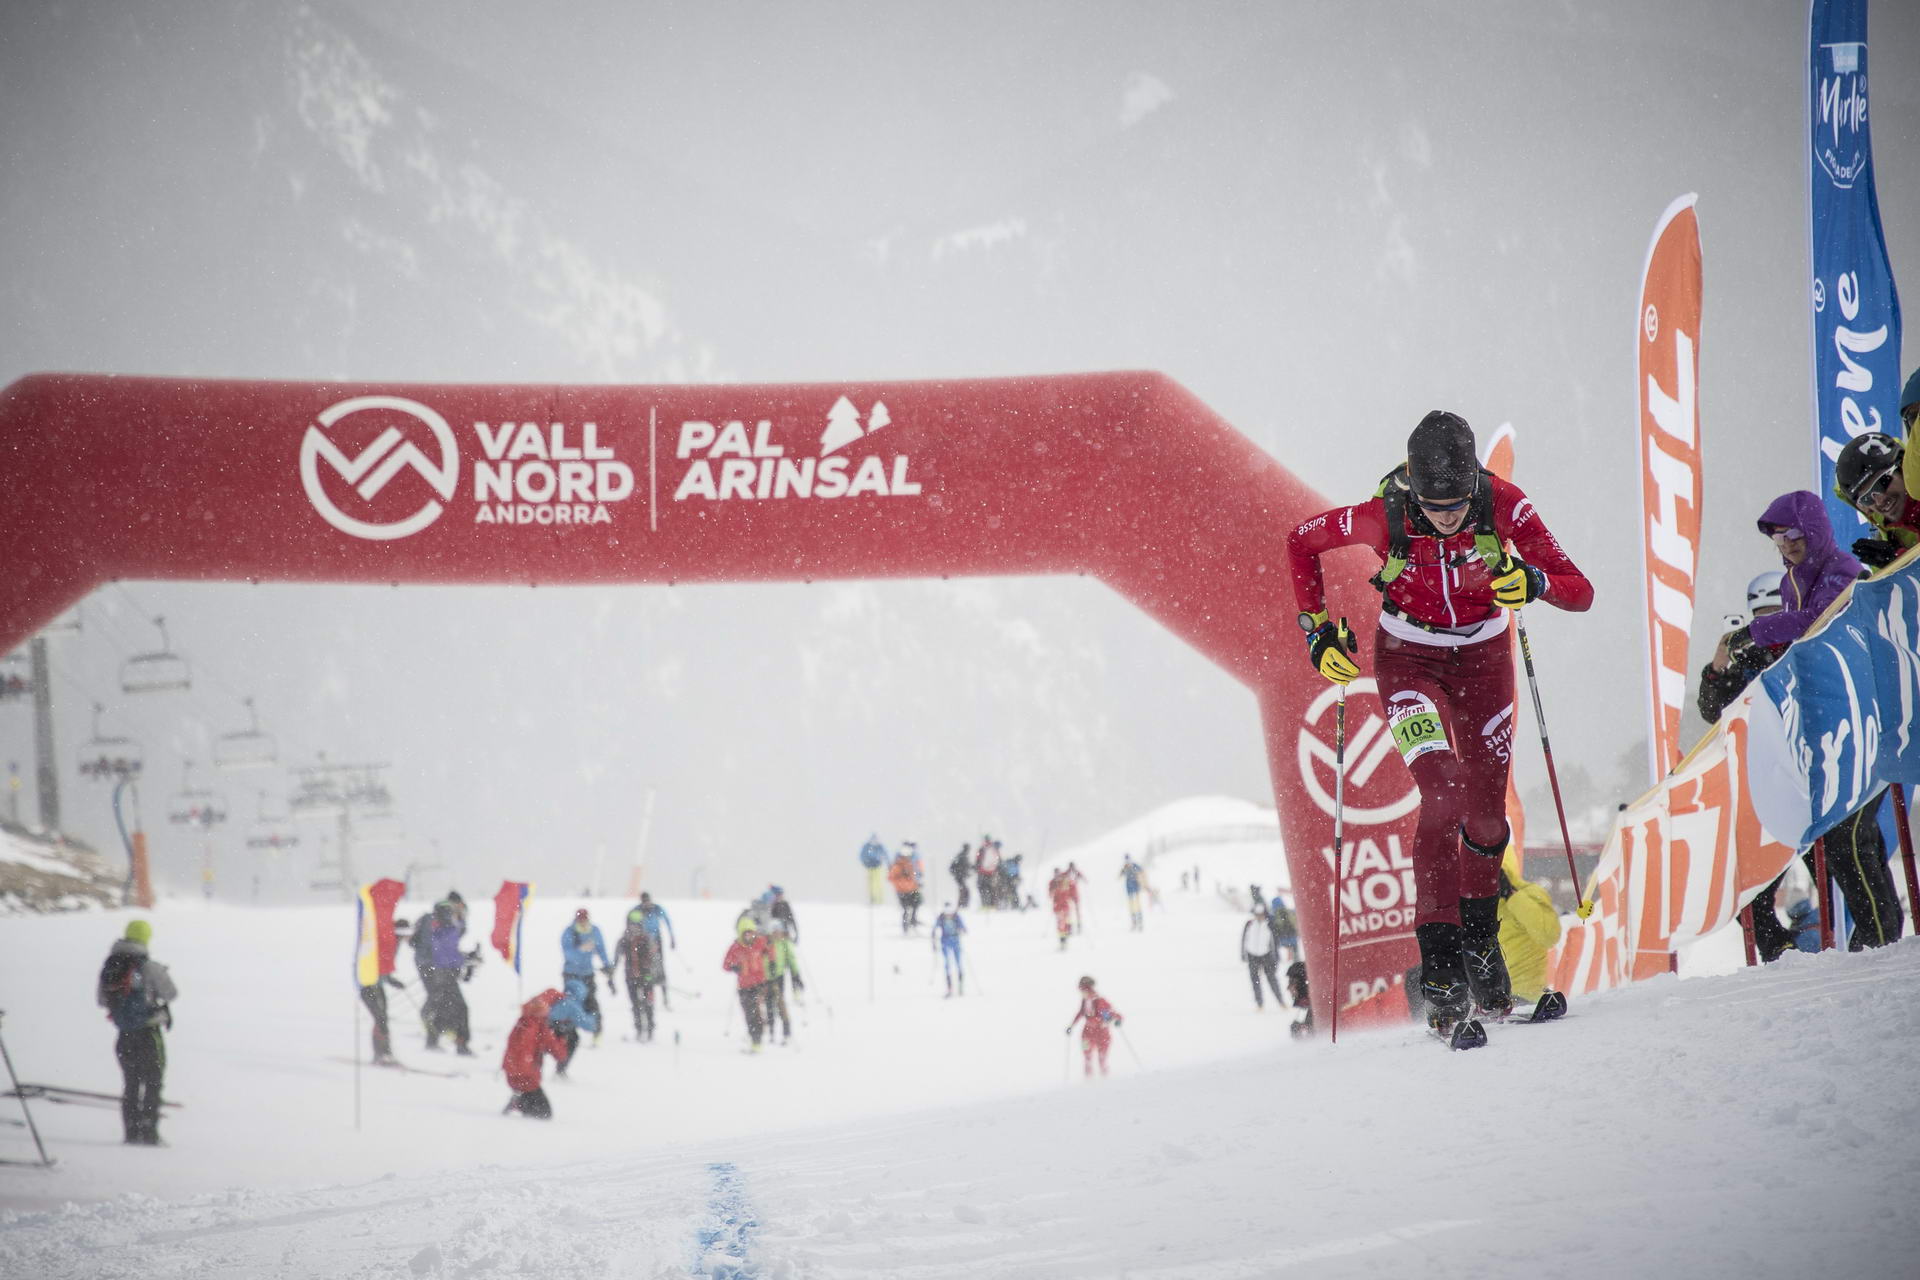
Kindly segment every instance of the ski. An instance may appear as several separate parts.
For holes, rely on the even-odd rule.
[[[1483,1024],[1477,1018],[1469,1017],[1460,1020],[1444,1030],[1429,1024],[1427,1031],[1429,1036],[1455,1051],[1472,1049],[1487,1046],[1488,1040]]]
[[[123,1095],[96,1091],[70,1088],[61,1086],[22,1082],[16,1088],[0,1093],[0,1097],[27,1099],[41,1099],[56,1103],[82,1103],[120,1106]],[[182,1108],[184,1103],[172,1101],[164,1101],[160,1104],[165,1107]]]
[[[378,1063],[363,1060],[359,1062],[351,1058],[335,1057],[328,1060],[345,1065],[361,1065],[378,1070],[388,1070],[447,1079],[461,1079],[468,1078],[467,1072],[444,1071],[413,1066],[402,1062]]]

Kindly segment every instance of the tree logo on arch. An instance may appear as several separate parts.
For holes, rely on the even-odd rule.
[[[453,433],[440,413],[408,398],[373,395],[338,402],[319,413],[302,440],[300,462],[302,485],[315,511],[335,529],[365,540],[391,540],[411,536],[430,525],[453,497],[458,477],[458,456]],[[321,460],[366,503],[371,505],[403,469],[419,474],[439,500],[431,498],[405,518],[388,522],[360,519],[341,510],[327,490],[319,470]],[[357,413],[387,411],[405,415],[431,430],[441,458],[437,466],[397,426],[387,425],[370,444],[351,458],[327,433]]]

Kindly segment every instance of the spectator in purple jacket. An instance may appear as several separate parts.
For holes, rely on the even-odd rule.
[[[453,1034],[458,1054],[471,1057],[469,1016],[461,985],[469,958],[460,947],[465,927],[453,903],[444,901],[435,905],[430,930],[430,966],[421,973],[427,989],[426,1019],[429,1028],[426,1045],[429,1050],[439,1050],[439,1035],[444,1032]]]
[[[1760,671],[1772,660],[1766,648],[1791,644],[1808,632],[1821,615],[1864,571],[1857,558],[1839,548],[1821,500],[1810,491],[1794,491],[1775,499],[1757,522],[1759,531],[1774,542],[1786,570],[1780,588],[1782,611],[1759,617],[1725,637],[1726,651],[1734,661]],[[1882,792],[1825,834],[1827,870],[1838,887],[1855,926],[1846,944],[1850,950],[1887,945],[1902,936],[1904,922],[1879,825]]]

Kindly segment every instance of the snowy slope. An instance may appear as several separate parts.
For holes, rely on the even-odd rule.
[[[1142,935],[1127,934],[1119,888],[1094,881],[1087,934],[1058,955],[1042,914],[969,917],[978,978],[963,1001],[941,999],[924,938],[903,939],[884,908],[798,905],[812,996],[793,1045],[746,1057],[718,963],[734,904],[670,902],[681,945],[668,957],[679,994],[656,1045],[624,1043],[614,1027],[551,1092],[558,1114],[550,1125],[499,1116],[506,1092],[493,1071],[516,998],[512,973],[495,957],[468,988],[485,1056],[475,1063],[422,1052],[404,996],[395,999],[397,1043],[408,1062],[472,1072],[451,1080],[367,1069],[354,1130],[353,1008],[345,977],[352,916],[343,908],[250,911],[170,902],[155,913],[154,954],[171,965],[183,991],[171,1047],[169,1148],[122,1148],[117,1112],[40,1104],[33,1113],[60,1162],[51,1170],[0,1167],[0,1276],[680,1276],[744,1249],[751,1275],[782,1276],[1784,1275],[1824,1262],[1899,1275],[1920,1238],[1905,1205],[1920,1162],[1900,1135],[1920,1133],[1911,1062],[1920,1045],[1920,944],[1867,956],[1792,957],[1768,970],[1712,979],[1664,979],[1580,1005],[1563,1025],[1496,1029],[1489,1051],[1452,1056],[1411,1030],[1296,1044],[1281,1012],[1255,1013],[1234,953],[1239,919],[1212,894],[1167,892]],[[117,1089],[109,1029],[89,1003],[93,974],[123,915],[0,921],[0,1027],[22,1078]],[[1127,1019],[1112,1079],[1083,1086],[1063,1035],[1079,973],[1092,971]],[[574,899],[537,899],[529,929],[529,992],[545,981]],[[32,1154],[24,1129],[0,1124],[0,1157]],[[624,903],[589,904],[610,925]]]

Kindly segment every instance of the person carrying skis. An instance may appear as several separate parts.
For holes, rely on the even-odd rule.
[[[1130,918],[1130,931],[1143,931],[1143,916],[1140,898],[1143,867],[1132,859],[1130,852],[1124,855],[1119,877],[1123,880]]]
[[[917,913],[921,900],[916,874],[905,844],[897,854],[889,868],[888,879],[896,894],[901,910],[901,925],[904,936],[918,925]]]
[[[1389,727],[1420,792],[1419,821],[1410,850],[1416,885],[1416,932],[1431,1027],[1443,1035],[1470,1018],[1474,1004],[1497,1017],[1512,1007],[1497,938],[1499,861],[1509,839],[1504,809],[1513,725],[1514,682],[1509,613],[1537,600],[1577,613],[1592,606],[1593,587],[1560,546],[1525,493],[1479,466],[1471,427],[1453,412],[1426,414],[1408,438],[1406,460],[1385,477],[1371,500],[1313,515],[1289,534],[1288,553],[1309,661],[1326,678],[1343,686],[1359,676],[1357,637],[1328,616],[1319,556],[1342,546],[1367,545],[1384,561],[1372,584],[1383,594],[1373,652],[1375,675]]]
[[[1123,1018],[1095,988],[1095,980],[1090,976],[1083,976],[1078,983],[1081,998],[1078,1010],[1066,1029],[1066,1034],[1071,1036],[1076,1024],[1081,1025],[1085,1075],[1090,1078],[1093,1074],[1094,1060],[1097,1052],[1101,1076],[1107,1075],[1112,1029],[1123,1024]]]
[[[426,1049],[439,1051],[439,1037],[443,1032],[453,1035],[458,1055],[471,1057],[469,1011],[461,989],[461,982],[471,958],[460,946],[465,926],[455,903],[444,900],[435,905],[429,927],[430,966],[425,972],[428,1006],[423,1015],[427,1025]]]
[[[128,922],[122,938],[113,943],[96,982],[96,1000],[116,1028],[115,1056],[123,1074],[122,1116],[125,1145],[162,1145],[158,1132],[166,1057],[163,1031],[172,1027],[170,1004],[179,995],[167,967],[150,958],[147,947],[152,931],[149,921],[137,919]]]
[[[550,1006],[548,1018],[552,1030],[566,1045],[567,1057],[556,1064],[556,1073],[564,1077],[578,1047],[580,1032],[584,1030],[598,1038],[600,1031],[599,1011],[588,1007],[588,997],[591,992],[590,978],[568,977],[564,983],[564,994]]]
[[[776,918],[768,939],[768,963],[764,999],[767,1036],[771,1041],[776,1020],[779,1025],[782,1045],[791,1041],[791,1022],[786,995],[787,982],[791,978],[797,1002],[804,985],[797,967],[797,951],[787,922]]]
[[[947,902],[933,925],[931,944],[941,953],[947,998],[955,995],[956,975],[958,979],[958,994],[963,996],[965,979],[961,938],[967,931],[963,921],[953,903]]]
[[[726,952],[723,961],[723,970],[736,974],[738,987],[737,992],[751,1042],[750,1052],[760,1053],[764,1027],[765,993],[770,950],[766,939],[750,921]]]
[[[579,908],[568,928],[563,930],[560,941],[563,954],[563,990],[568,979],[579,979],[585,989],[583,1002],[585,1010],[593,1015],[595,1024],[594,1036],[597,1044],[599,1034],[597,1029],[600,1010],[597,1000],[597,985],[595,977],[595,960],[597,956],[600,970],[606,977],[611,991],[613,987],[613,963],[607,952],[601,930],[592,923],[587,909]]]
[[[1278,949],[1275,943],[1268,910],[1264,903],[1255,901],[1248,920],[1244,922],[1240,942],[1240,958],[1247,966],[1257,1008],[1265,1009],[1261,980],[1263,973],[1278,1005],[1282,1010],[1288,1006],[1280,988],[1278,969]]]
[[[877,834],[871,834],[862,846],[858,854],[861,865],[867,869],[870,904],[877,905],[883,901],[883,884],[885,877],[885,869],[889,861],[885,848],[878,840]]]
[[[972,869],[971,843],[964,843],[950,864],[950,873],[957,886],[957,898],[960,907],[964,909],[969,905],[970,897],[967,876]]]
[[[665,970],[665,949],[677,949],[677,943],[668,913],[652,899],[649,892],[641,892],[638,909],[642,914],[642,923],[656,943],[656,953],[658,964],[658,982],[663,1006],[671,1012],[670,988]],[[666,947],[660,946],[664,937]]]
[[[1051,905],[1054,915],[1060,950],[1066,950],[1072,930],[1072,886],[1064,871],[1056,868],[1051,876],[1048,888]]]
[[[526,1002],[518,1019],[509,1034],[501,1066],[513,1095],[502,1114],[520,1113],[534,1119],[552,1119],[551,1103],[542,1087],[542,1057],[552,1055],[558,1067],[565,1067],[569,1053],[568,1045],[554,1031],[550,1022],[551,1009],[561,998],[561,992],[549,988]]]
[[[654,989],[662,983],[661,944],[659,935],[647,929],[644,907],[637,906],[629,911],[626,926],[616,945],[616,961],[622,968],[632,1011],[637,1039],[642,1042],[652,1041],[655,1026]]]

